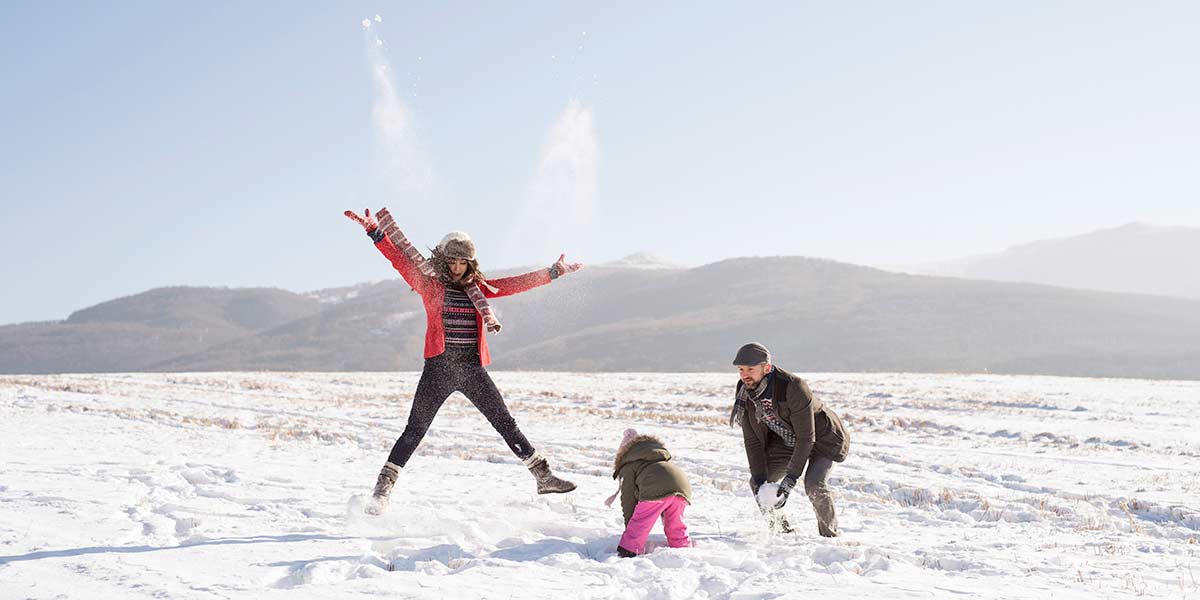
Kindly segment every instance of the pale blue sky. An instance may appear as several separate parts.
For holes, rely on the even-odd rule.
[[[388,205],[416,243],[431,246],[449,229],[465,229],[476,238],[484,268],[553,262],[556,249],[593,264],[646,250],[689,265],[745,255],[808,255],[869,264],[917,263],[1001,250],[1007,245],[1139,221],[1200,227],[1200,35],[1200,4],[1192,2],[626,3],[351,3],[8,2],[0,28],[0,281],[0,323],[59,318],[90,304],[164,285],[276,286],[301,291],[391,277],[388,266],[340,211]],[[573,97],[592,119],[595,179],[592,211],[530,236],[528,207],[548,135]],[[361,19],[381,15],[375,27],[410,119],[407,134],[431,172],[428,187],[414,192],[391,184],[372,111],[377,95]]]

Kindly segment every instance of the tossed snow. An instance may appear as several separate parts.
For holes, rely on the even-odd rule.
[[[1200,510],[1200,429],[1194,426],[1200,383],[987,376],[815,374],[809,378],[815,392],[842,415],[853,436],[851,457],[831,472],[843,537],[821,539],[802,490],[783,508],[797,532],[770,534],[750,492],[740,434],[726,425],[733,374],[600,374],[494,373],[522,429],[580,489],[566,496],[536,496],[532,478],[465,398],[449,399],[397,484],[390,513],[371,519],[360,512],[388,450],[403,425],[418,373],[216,373],[0,377],[0,598],[636,598],[1076,598],[1187,598],[1200,596]],[[624,427],[661,437],[690,478],[695,497],[686,517],[695,548],[667,549],[660,528],[652,533],[648,554],[632,560],[614,556],[622,528],[620,511],[602,504],[614,486],[610,463]]]
[[[507,233],[507,245],[513,251],[525,255],[532,253],[551,255],[572,239],[591,229],[595,217],[599,145],[593,108],[577,98],[569,98],[562,111],[549,128],[543,143],[538,164],[513,227]]]
[[[364,19],[364,40],[367,44],[367,57],[372,75],[373,89],[372,124],[376,141],[379,145],[377,151],[378,158],[377,175],[398,193],[407,197],[413,194],[422,194],[432,189],[433,181],[432,165],[418,137],[414,112],[405,99],[406,82],[398,80],[387,53],[383,49],[383,41],[376,33],[369,31],[371,20]],[[383,20],[376,14],[376,22]]]

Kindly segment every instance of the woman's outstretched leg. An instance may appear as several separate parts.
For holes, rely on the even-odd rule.
[[[476,368],[466,380],[460,389],[502,437],[513,453],[522,461],[535,477],[539,494],[571,492],[576,488],[575,484],[557,477],[551,472],[548,461],[532,445],[520,430],[506,405],[500,392],[485,369],[481,366]]]
[[[453,390],[452,372],[436,357],[428,361],[417,386],[406,427],[395,443],[389,455],[388,461],[400,467],[404,467],[427,432],[438,411]]]
[[[519,428],[504,401],[502,395],[486,370],[481,367],[476,367],[461,387],[461,391],[484,416],[492,426],[501,436],[510,449],[519,459],[526,460],[535,453],[535,449]]]
[[[380,514],[386,509],[392,488],[398,477],[399,471],[407,462],[425,435],[439,409],[453,390],[452,374],[443,362],[436,357],[427,361],[416,390],[405,429],[393,446],[386,463],[378,476],[371,501],[365,509],[368,514]]]

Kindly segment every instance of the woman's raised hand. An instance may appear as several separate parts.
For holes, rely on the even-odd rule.
[[[579,270],[583,267],[582,263],[568,263],[565,258],[565,254],[561,254],[557,261],[552,265],[551,270],[552,274],[556,277],[565,274],[574,272]]]
[[[364,209],[364,216],[360,216],[349,210],[344,211],[344,215],[359,224],[368,232],[374,231],[379,226],[375,218],[371,216],[371,212],[369,208]]]

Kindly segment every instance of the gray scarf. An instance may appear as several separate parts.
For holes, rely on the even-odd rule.
[[[731,414],[730,425],[740,424],[745,415],[747,403],[753,404],[757,421],[764,424],[772,431],[781,437],[787,447],[794,447],[796,440],[795,435],[778,416],[774,408],[773,400],[769,391],[773,386],[773,372],[761,380],[757,388],[752,391],[744,383],[736,395],[734,408]]]

